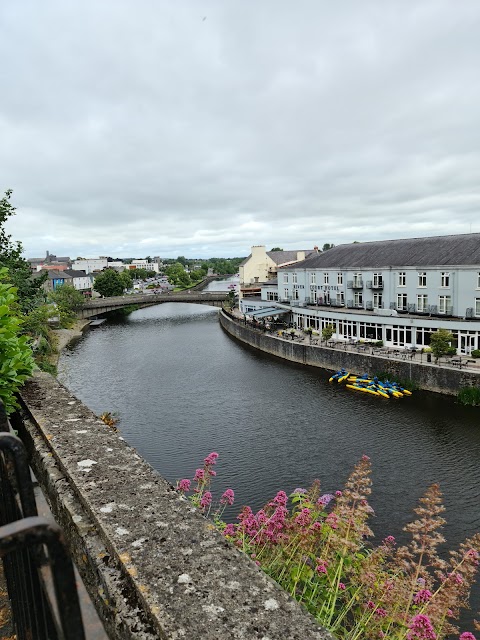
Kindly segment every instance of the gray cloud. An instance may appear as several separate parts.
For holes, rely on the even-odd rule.
[[[0,189],[13,188],[18,213],[8,230],[23,242],[28,255],[43,255],[45,250],[76,255],[246,255],[251,244],[279,245],[289,248],[374,239],[480,231],[478,176],[480,172],[480,88],[478,84],[480,8],[476,0],[453,4],[443,0],[333,3],[320,0],[245,2],[241,0],[172,3],[165,0],[86,0],[81,3],[62,0],[4,0],[0,6],[0,76],[3,84],[0,105]]]

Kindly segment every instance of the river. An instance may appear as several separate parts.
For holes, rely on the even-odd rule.
[[[219,496],[227,486],[235,489],[237,506],[228,514],[232,518],[245,503],[257,509],[281,488],[288,492],[299,486],[308,486],[318,477],[325,492],[340,489],[354,465],[364,453],[371,457],[373,468],[373,488],[371,502],[376,514],[371,524],[378,538],[390,534],[402,539],[401,529],[409,520],[418,499],[431,483],[438,482],[444,494],[447,524],[444,531],[450,548],[480,529],[480,410],[460,406],[451,398],[419,391],[410,398],[392,401],[351,393],[343,386],[328,383],[328,372],[288,363],[246,347],[223,332],[217,320],[218,310],[202,305],[167,303],[134,312],[125,319],[110,321],[86,334],[79,342],[63,352],[59,365],[59,379],[97,414],[107,411],[118,413],[120,433],[169,481],[191,476],[211,450],[220,453],[213,493]],[[478,611],[480,600],[477,588],[474,605]]]

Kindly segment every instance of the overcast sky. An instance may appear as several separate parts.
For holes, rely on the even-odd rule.
[[[27,257],[44,256],[46,249],[61,256],[247,256],[252,244],[304,249],[320,244],[480,231],[480,4],[477,0],[445,1],[294,0],[2,0],[0,4],[0,192],[12,187],[17,215],[7,228],[24,246]]]

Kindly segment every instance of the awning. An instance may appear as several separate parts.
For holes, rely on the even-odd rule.
[[[269,308],[265,308],[255,311],[251,312],[247,312],[246,316],[247,315],[253,316],[255,318],[262,318],[270,316],[277,316],[290,313],[290,309]]]

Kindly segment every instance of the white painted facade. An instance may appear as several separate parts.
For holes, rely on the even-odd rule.
[[[86,259],[76,260],[72,262],[72,269],[75,270],[84,271],[89,274],[95,271],[101,271],[108,267],[108,262],[106,258],[90,258]]]

